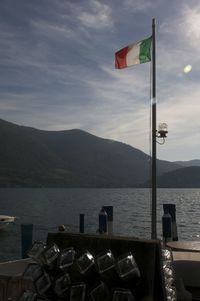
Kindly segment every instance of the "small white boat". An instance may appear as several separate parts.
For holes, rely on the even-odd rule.
[[[9,224],[14,222],[16,218],[17,217],[12,216],[2,215],[0,215],[0,230],[3,229],[9,225]]]

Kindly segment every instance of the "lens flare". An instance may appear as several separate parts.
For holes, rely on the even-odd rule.
[[[192,70],[192,66],[189,64],[185,66],[184,69],[184,73],[188,73]]]

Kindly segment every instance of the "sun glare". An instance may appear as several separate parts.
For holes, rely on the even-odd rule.
[[[189,64],[185,66],[184,69],[184,73],[188,73],[192,70],[192,66]]]

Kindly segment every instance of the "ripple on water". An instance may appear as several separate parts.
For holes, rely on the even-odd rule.
[[[150,238],[151,234],[151,195],[149,189],[60,189],[0,189],[1,209],[1,214],[15,215],[21,217],[15,224],[8,227],[5,233],[0,233],[0,261],[20,258],[21,249],[20,244],[20,223],[33,223],[34,227],[34,239],[38,239],[45,240],[48,231],[56,231],[58,225],[63,224],[68,226],[71,231],[78,231],[79,227],[79,213],[85,213],[85,231],[89,233],[96,233],[98,226],[98,214],[102,205],[112,205],[114,208],[114,232],[119,234],[139,237],[144,238]],[[195,239],[199,239],[200,227],[200,189],[158,189],[157,198],[157,215],[158,235],[161,236],[162,230],[162,226],[161,222],[163,213],[163,203],[172,203],[176,204],[176,213],[179,239],[184,239],[188,240]]]

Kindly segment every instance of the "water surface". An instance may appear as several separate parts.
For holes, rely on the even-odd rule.
[[[57,231],[57,226],[63,223],[68,231],[79,231],[79,213],[85,213],[85,232],[90,233],[96,233],[98,226],[98,215],[100,208],[104,205],[112,205],[114,208],[114,233],[122,235],[133,236],[143,238],[150,238],[151,234],[151,216],[150,212],[151,204],[151,193],[149,189],[83,189],[62,189],[56,188],[46,189],[42,188],[34,189],[29,188],[23,189],[19,188],[13,189],[0,189],[0,214],[12,215],[20,217],[15,224],[9,226],[4,230],[0,231],[0,261],[20,258],[21,254],[21,244],[20,225],[24,223],[32,223],[34,226],[34,240],[46,240],[47,232]],[[200,189],[158,189],[157,198],[158,198],[157,211],[157,215],[158,236],[161,237],[161,223],[163,211],[162,207],[163,203],[175,203],[177,211],[177,219],[179,239],[196,240],[200,240]]]

